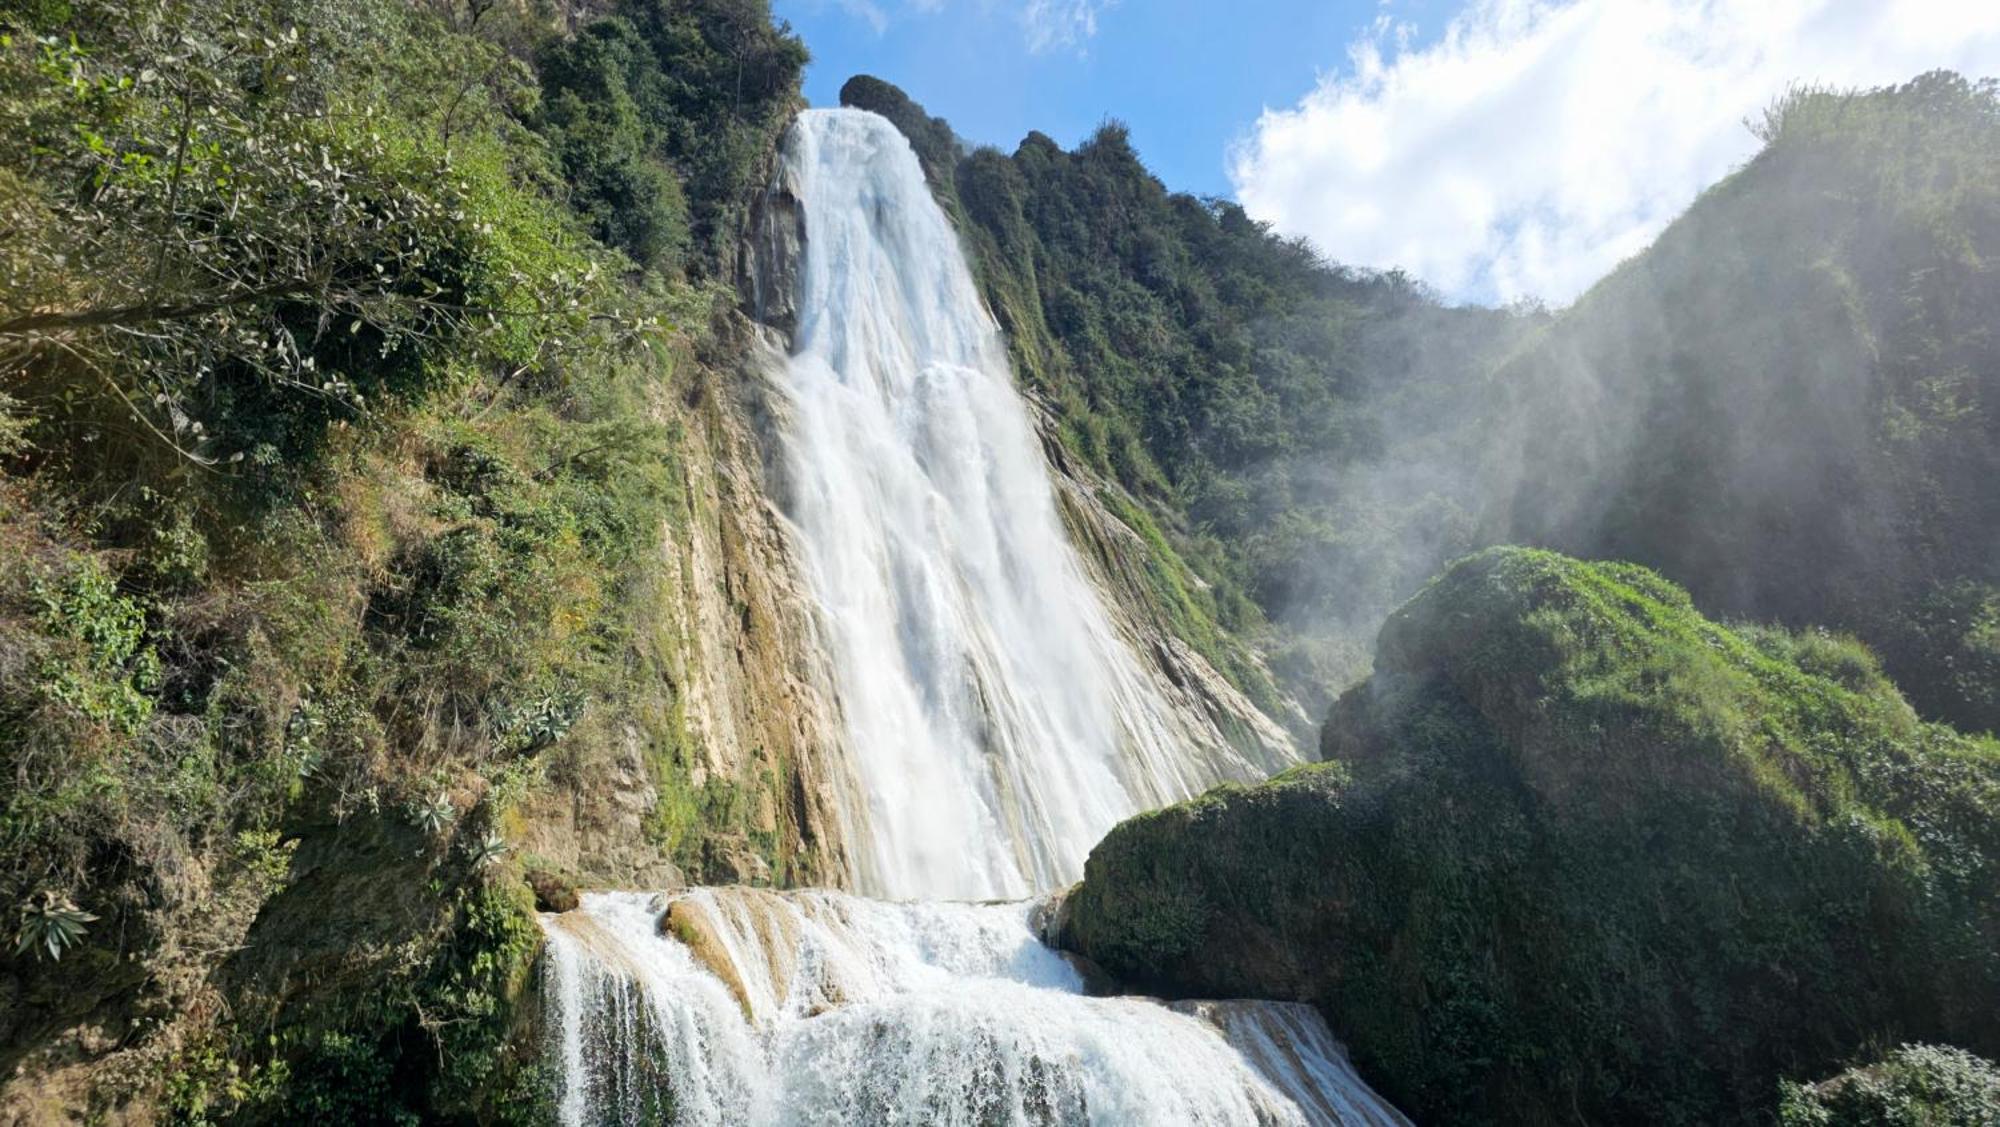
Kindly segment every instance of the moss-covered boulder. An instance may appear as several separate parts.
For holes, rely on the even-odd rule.
[[[1419,1118],[1456,1122],[1730,1122],[1768,1117],[1782,1076],[1828,1075],[1868,1045],[1937,1039],[1992,1053],[2000,1041],[2000,747],[1919,721],[1864,649],[1836,637],[1725,627],[1702,618],[1681,591],[1644,569],[1499,548],[1462,561],[1390,618],[1379,636],[1375,676],[1340,699],[1324,731],[1325,761],[1255,787],[1232,787],[1123,823],[1098,846],[1062,914],[1061,940],[1134,987],[1175,995],[1261,996],[1315,1001],[1347,1040],[1370,1080]]]

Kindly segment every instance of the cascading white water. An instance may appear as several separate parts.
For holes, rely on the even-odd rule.
[[[1193,794],[1219,780],[1217,767],[1240,779],[1255,773],[1242,762],[1213,766],[1170,730],[1169,714],[1113,627],[1062,528],[1041,447],[1010,373],[1004,342],[982,303],[953,229],[931,195],[910,144],[885,118],[852,109],[802,113],[788,137],[786,174],[803,207],[805,236],[796,330],[783,384],[794,405],[786,439],[791,498],[808,578],[827,626],[853,763],[866,796],[859,888],[880,896],[1019,897],[1075,880],[1089,849],[1124,816]]]
[[[1027,904],[887,903],[822,892],[777,894],[731,889],[687,892],[664,904],[634,893],[590,894],[581,911],[550,919],[551,1051],[564,1065],[559,1096],[565,1123],[952,1125],[1118,1125],[1291,1124],[1407,1127],[1406,1121],[1362,1084],[1310,1007],[1261,1003],[1199,1003],[1173,1009],[1145,999],[1086,997],[1077,971],[1034,937]]]
[[[1045,892],[1079,875],[1085,854],[1119,819],[1254,769],[1181,729],[1114,627],[1064,534],[1039,444],[956,240],[904,138],[884,119],[855,111],[807,111],[789,133],[785,174],[803,209],[805,238],[794,347],[784,366],[789,508],[828,641],[862,809],[849,812],[860,890],[877,896],[962,898],[894,903],[837,893],[702,889],[670,897],[594,892],[578,911],[544,916],[548,1045],[565,1124],[1083,1125],[1292,1124],[1408,1127],[1357,1077],[1316,1011],[1293,1004],[1086,997],[1080,972],[1032,932],[1032,903],[962,903]]]

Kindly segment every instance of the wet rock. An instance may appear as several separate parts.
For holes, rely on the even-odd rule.
[[[526,875],[526,881],[533,892],[537,911],[557,913],[572,911],[578,907],[580,899],[575,885],[566,878],[546,870],[531,870]]]
[[[746,848],[738,847],[726,847],[715,851],[714,873],[725,883],[737,885],[768,886],[772,880],[771,866],[764,858]]]

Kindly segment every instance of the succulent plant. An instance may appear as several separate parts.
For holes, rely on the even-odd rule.
[[[456,819],[457,811],[449,795],[441,790],[426,798],[412,801],[408,808],[411,819],[429,837],[440,838]]]
[[[15,945],[15,955],[24,954],[31,950],[52,960],[59,960],[63,952],[79,944],[87,931],[87,925],[100,917],[79,908],[67,895],[48,890],[36,893],[20,906]]]
[[[471,851],[471,862],[475,869],[485,869],[499,862],[507,851],[508,846],[504,838],[497,833],[489,832]]]

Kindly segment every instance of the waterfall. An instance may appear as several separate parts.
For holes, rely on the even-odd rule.
[[[848,816],[860,895],[705,888],[668,895],[592,892],[577,911],[543,916],[545,1028],[563,1123],[951,1125],[1407,1124],[1360,1081],[1319,1015],[1306,1005],[1089,996],[1083,969],[1036,937],[1032,897],[1077,878],[1088,850],[1123,817],[1256,772],[1213,733],[1191,733],[1134,654],[1067,539],[1036,430],[953,232],[905,139],[882,117],[847,110],[804,112],[788,134],[783,175],[802,212],[805,248],[796,268],[795,334],[782,366],[784,499],[829,653],[856,791]]]
[[[960,246],[904,137],[885,118],[852,109],[802,113],[788,139],[785,174],[802,205],[806,240],[798,287],[796,331],[781,385],[792,402],[785,443],[790,513],[799,530],[805,569],[828,632],[852,761],[864,790],[858,887],[881,896],[1020,897],[1075,880],[1089,849],[1120,819],[1253,772],[1246,763],[1211,765],[1170,727],[1169,713],[1115,630],[1060,522],[1045,458],[1009,368],[1004,342],[983,304]]]
[[[1407,1127],[1407,1121],[1360,1083],[1316,1013],[1306,1006],[1263,1003],[1200,1003],[1172,1008],[1144,999],[1086,997],[1079,972],[1032,934],[1029,904],[889,903],[824,892],[778,894],[727,888],[691,891],[662,901],[635,893],[589,893],[582,908],[550,922],[551,1057],[561,1062],[559,1100],[565,1123],[952,1125],[1334,1125]]]

